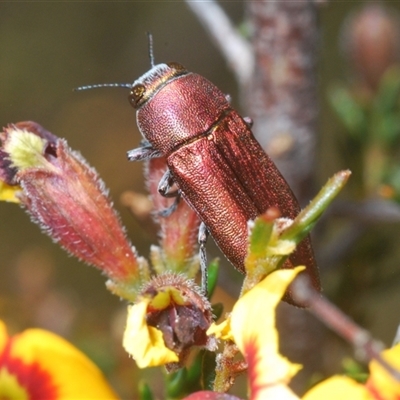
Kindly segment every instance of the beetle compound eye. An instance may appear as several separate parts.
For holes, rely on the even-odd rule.
[[[128,98],[131,104],[134,108],[137,108],[139,106],[141,99],[142,99],[146,89],[144,85],[142,84],[138,84],[134,86],[133,86],[130,93]]]
[[[169,65],[167,66],[179,73],[181,72],[185,72],[187,71],[185,67],[179,63],[175,62],[170,62],[166,64]]]

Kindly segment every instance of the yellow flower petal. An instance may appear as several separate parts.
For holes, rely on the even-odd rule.
[[[207,335],[214,335],[217,339],[228,340],[234,340],[231,329],[230,324],[230,317],[228,317],[228,318],[219,324],[213,323],[207,331]]]
[[[363,400],[375,400],[366,387],[350,378],[343,376],[335,376],[318,384],[306,393],[302,398],[302,400],[336,400],[340,399]]]
[[[155,328],[147,325],[146,318],[147,307],[150,302],[150,299],[142,299],[140,302],[132,306],[128,307],[127,325],[124,333],[123,344],[125,349],[135,360],[139,368],[144,368],[154,366],[158,366],[173,362],[179,361],[178,356],[171,350],[166,347],[163,339],[162,332]]]
[[[18,198],[16,196],[17,193],[21,191],[21,188],[18,186],[12,186],[0,180],[0,201],[4,201],[18,203],[20,202]]]
[[[257,398],[263,389],[273,386],[278,386],[283,383],[287,383],[291,378],[302,366],[290,363],[287,359],[279,354],[278,334],[275,327],[275,309],[289,284],[304,267],[298,267],[292,270],[278,270],[273,272],[246,294],[235,304],[231,316],[231,328],[236,343],[248,363],[252,398]]]
[[[29,400],[30,397],[27,390],[18,382],[17,376],[11,373],[4,367],[0,369],[0,398],[5,399]]]
[[[3,321],[0,320],[0,354],[2,353],[3,349],[7,342],[8,338],[6,327]]]
[[[175,304],[182,305],[186,303],[181,293],[177,289],[172,286],[164,288],[157,293],[150,303],[152,307],[161,310],[167,308],[173,301]]]
[[[370,376],[367,382],[366,386],[379,393],[380,396],[385,399],[400,399],[400,383],[394,379],[386,369],[380,364],[376,360],[372,360],[369,365],[370,372]],[[386,350],[381,353],[382,357],[394,368],[400,371],[400,344],[398,344],[390,349]]]
[[[256,393],[252,393],[251,400],[300,400],[300,398],[295,394],[293,392],[286,384],[278,384],[272,385],[267,385],[263,387],[257,389]],[[324,398],[319,400],[325,400]]]
[[[29,398],[80,399],[116,399],[117,397],[104,378],[100,370],[81,352],[62,338],[50,332],[39,329],[29,329],[9,339],[6,335],[4,325],[0,324],[0,347],[2,343],[4,348],[0,348],[0,358],[2,362],[0,368],[0,398],[8,398],[6,394],[12,392],[15,398],[21,398],[21,392]]]

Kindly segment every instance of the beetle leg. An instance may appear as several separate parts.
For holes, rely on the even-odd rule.
[[[205,247],[209,233],[206,226],[202,221],[199,228],[198,238],[199,246],[200,263],[201,277],[201,287],[206,297],[207,295],[208,287],[208,283],[207,260],[206,249]]]
[[[133,149],[127,152],[127,157],[129,161],[133,161],[148,160],[153,158],[157,158],[162,156],[162,153],[152,147],[152,146],[149,142],[145,141],[143,141],[140,147],[135,149]]]
[[[165,218],[170,216],[177,208],[178,205],[181,198],[181,195],[179,190],[177,190],[176,192],[175,190],[176,195],[174,203],[170,206],[158,212],[158,215]]]
[[[253,120],[249,117],[244,117],[243,119],[247,126],[250,128],[253,126]]]
[[[158,187],[158,191],[161,196],[169,198],[170,197],[177,197],[178,195],[179,190],[175,190],[171,192],[169,191],[173,185],[174,183],[174,179],[169,169],[167,169],[167,170],[162,177],[160,181]]]
[[[167,217],[173,213],[176,209],[179,203],[180,198],[181,194],[179,189],[173,191],[169,191],[174,183],[173,177],[169,169],[167,169],[160,181],[158,187],[158,192],[164,197],[170,198],[175,197],[174,203],[169,207],[159,212],[159,215],[163,217]]]

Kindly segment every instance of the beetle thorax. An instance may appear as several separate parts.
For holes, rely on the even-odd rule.
[[[186,72],[186,74],[167,80],[137,111],[137,122],[142,135],[158,150],[167,155],[181,146],[208,134],[210,130],[230,108],[225,96],[216,86],[200,75]]]

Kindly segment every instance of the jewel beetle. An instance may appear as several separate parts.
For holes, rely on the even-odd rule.
[[[243,273],[248,243],[248,222],[272,207],[277,207],[283,217],[294,219],[301,209],[289,186],[273,162],[252,134],[250,120],[242,117],[232,107],[226,95],[203,76],[190,72],[180,64],[173,62],[154,65],[152,50],[150,42],[151,69],[131,84],[113,84],[86,86],[79,89],[107,86],[120,86],[130,88],[129,100],[136,112],[137,125],[144,139],[140,147],[128,152],[128,159],[132,161],[143,160],[162,156],[166,157],[168,169],[159,186],[160,195],[171,196],[169,190],[174,182],[177,186],[179,194],[196,212],[203,223],[203,229],[199,236],[203,286],[206,282],[204,245],[206,232],[210,234],[223,253],[236,269]],[[304,265],[314,287],[320,291],[319,276],[311,244],[310,238],[306,237],[286,261],[283,267],[288,268],[298,265]],[[284,299],[293,304],[289,293]]]

